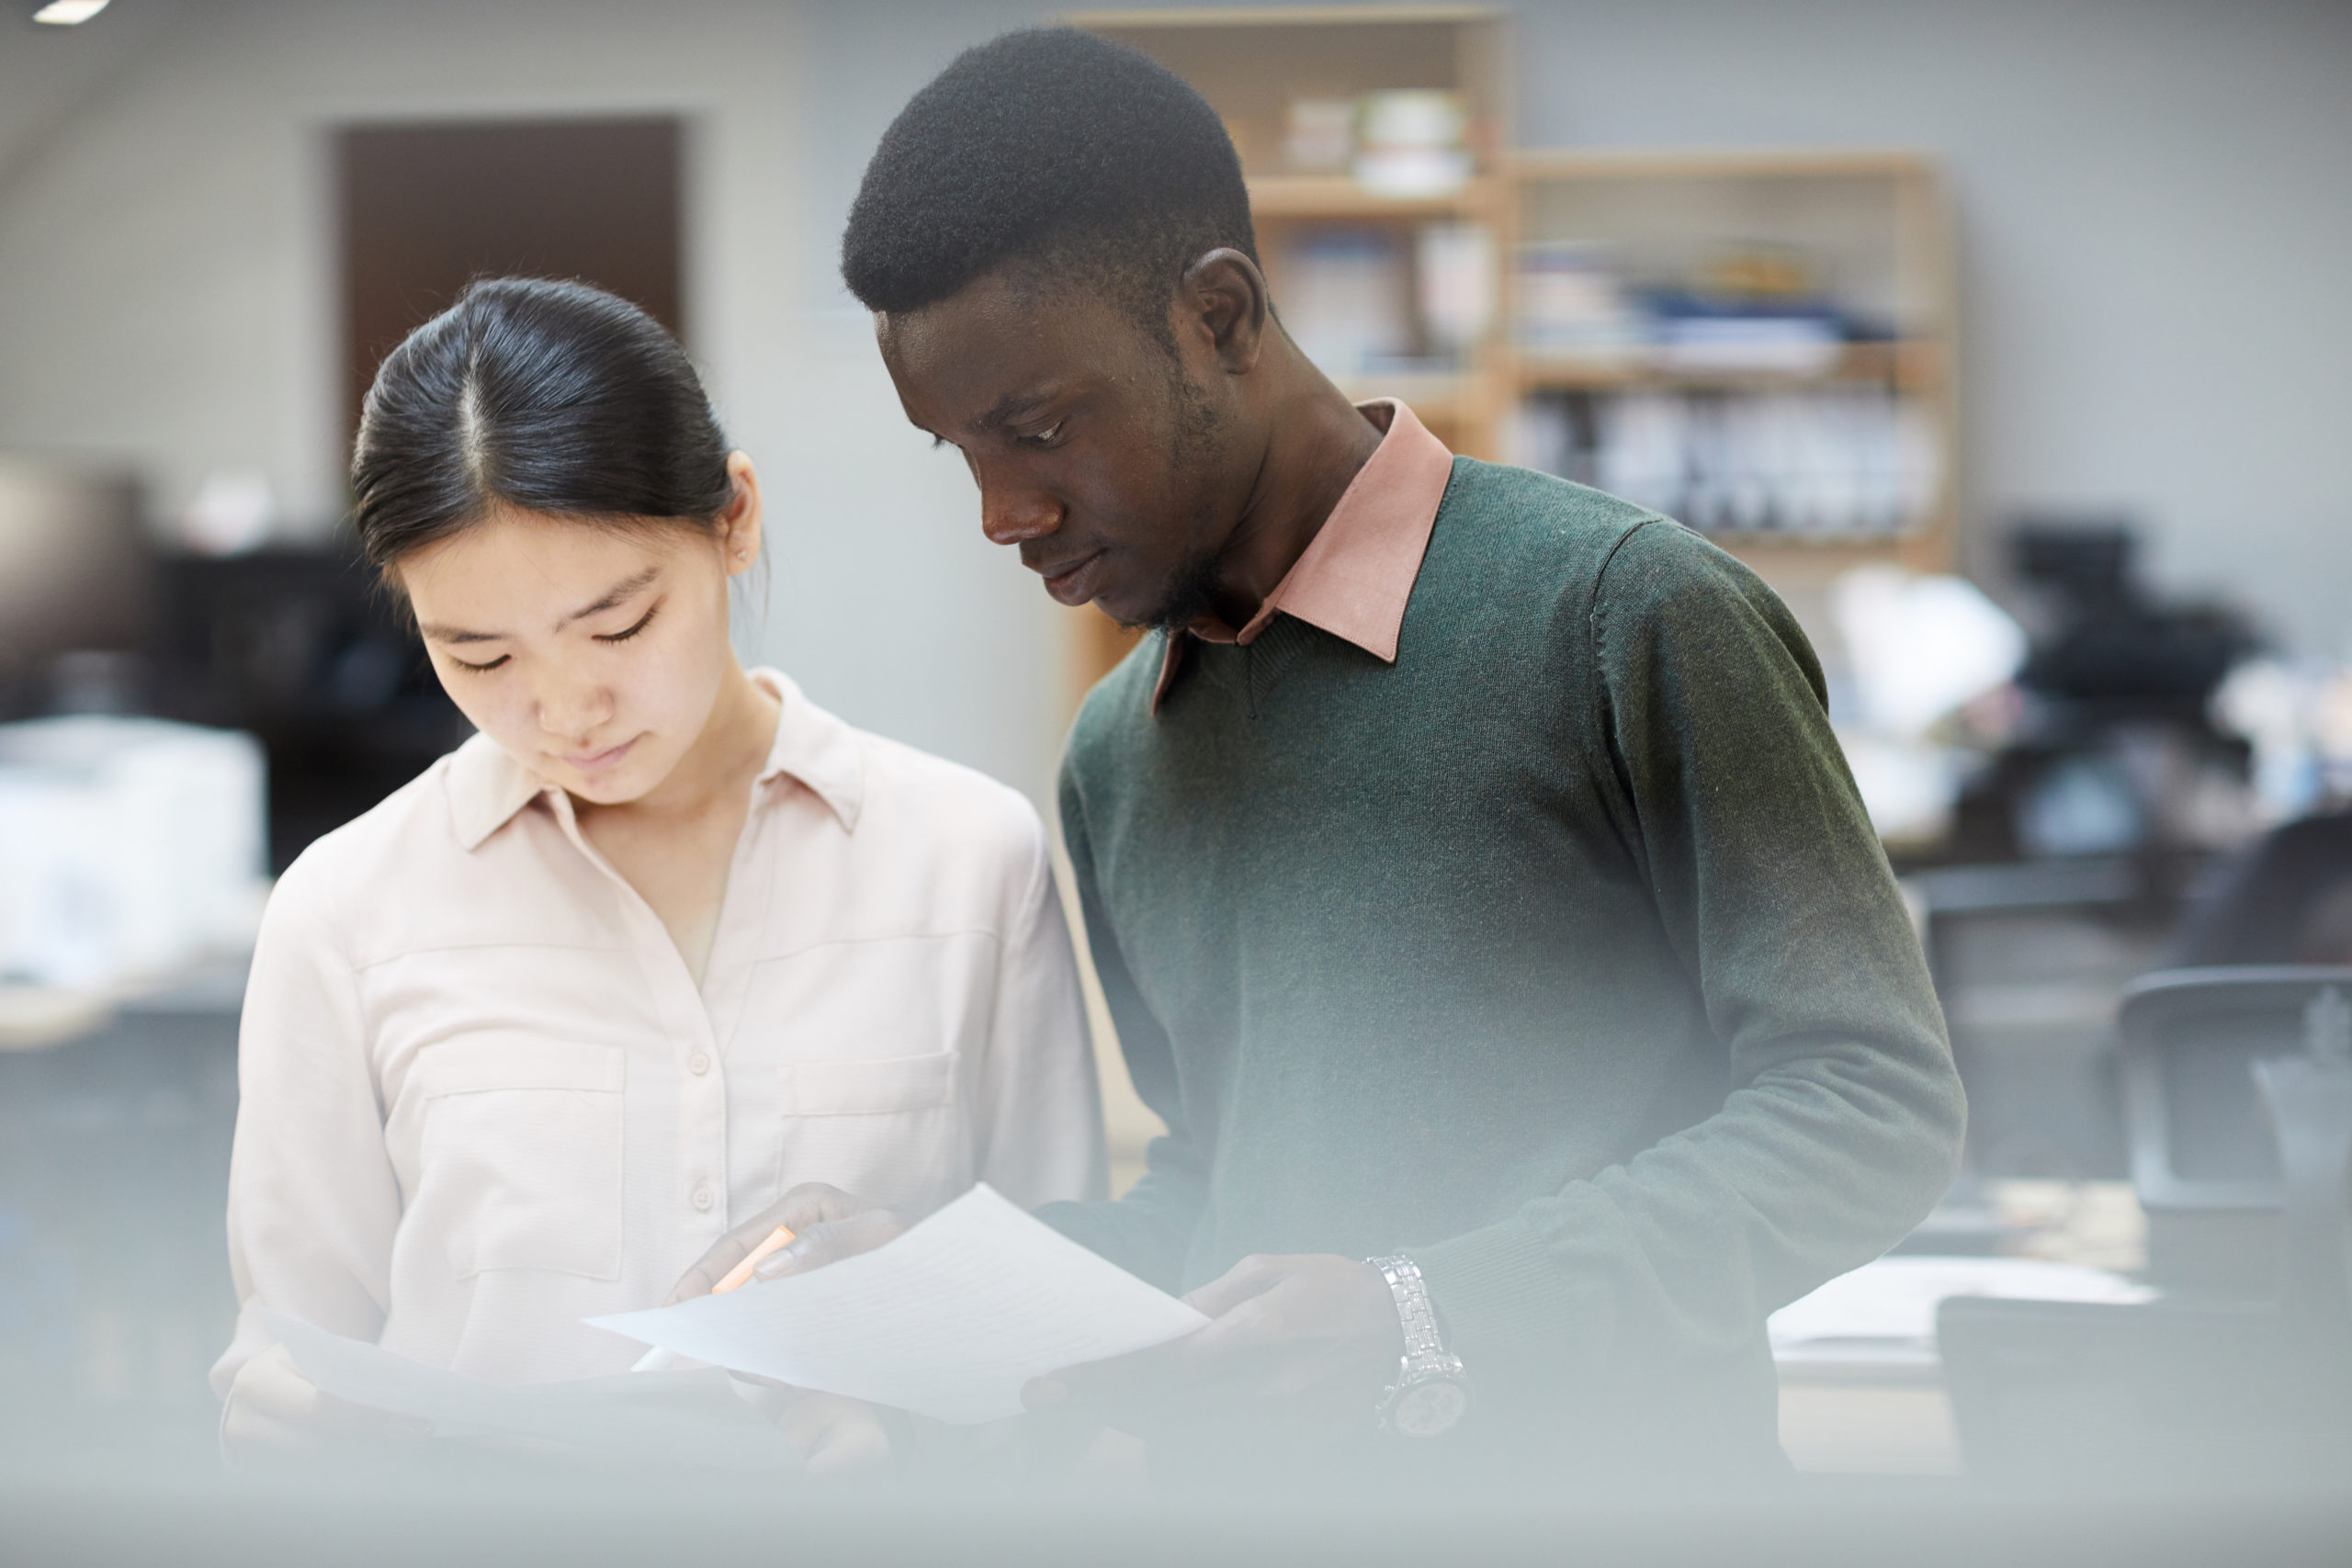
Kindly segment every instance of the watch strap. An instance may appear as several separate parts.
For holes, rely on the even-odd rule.
[[[1368,1258],[1367,1263],[1380,1272],[1390,1289],[1403,1332],[1406,1362],[1408,1366],[1445,1356],[1445,1352],[1427,1288],[1419,1267],[1409,1258],[1399,1254]]]

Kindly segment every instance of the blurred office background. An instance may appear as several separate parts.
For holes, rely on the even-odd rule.
[[[1715,534],[1786,592],[1823,649],[1837,721],[1928,943],[1975,1109],[1970,1173],[1913,1253],[2085,1269],[2018,1285],[2120,1303],[2160,1290],[2275,1291],[2276,1199],[2174,1218],[2135,1159],[2117,1004],[2132,977],[2178,961],[2352,962],[2352,913],[2330,913],[2328,811],[2352,791],[2352,506],[2338,429],[2352,413],[2351,10],[2326,0],[1524,1],[1496,6],[1084,16],[1185,71],[1229,118],[1253,179],[1277,299],[1298,336],[1351,390],[1402,393],[1462,449],[1619,489]],[[965,469],[907,426],[835,265],[835,242],[868,152],[902,102],[962,47],[1057,14],[1029,4],[827,1],[119,0],[70,27],[9,0],[0,39],[0,1381],[100,1433],[200,1434],[212,1411],[200,1378],[232,1314],[220,1245],[242,935],[270,871],[427,763],[463,732],[344,539],[342,461],[373,358],[477,270],[581,274],[626,292],[679,330],[771,496],[771,570],[743,604],[740,643],[854,722],[970,763],[1048,801],[1056,751],[1078,694],[1124,644],[1099,616],[1062,612],[978,532]],[[1836,1313],[1787,1329],[1792,1447],[1815,1466],[1947,1471],[1959,1461],[1930,1343],[1854,1356]],[[2243,1072],[2215,1091],[2219,1180],[2278,1181]],[[2263,835],[2312,817],[2291,894],[2266,894]],[[1114,1080],[1114,1135],[1130,1167],[1149,1123]],[[1901,1292],[2002,1293],[1996,1269]],[[160,825],[135,853],[114,829],[130,818]]]

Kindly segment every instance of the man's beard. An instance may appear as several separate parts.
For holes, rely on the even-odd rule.
[[[1179,632],[1212,614],[1221,551],[1204,545],[1180,558],[1165,579],[1155,607],[1136,623],[1148,628]],[[1197,470],[1215,452],[1223,419],[1204,390],[1179,368],[1172,386],[1175,406],[1169,469],[1172,475]],[[1216,503],[1205,500],[1186,524],[1195,538],[1204,533]]]
[[[1220,558],[1216,550],[1204,547],[1180,560],[1170,571],[1164,583],[1156,607],[1138,624],[1148,629],[1181,631],[1213,613],[1213,600]]]

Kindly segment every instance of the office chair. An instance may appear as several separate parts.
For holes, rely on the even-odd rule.
[[[1986,1479],[2133,1485],[2340,1483],[2352,1461],[2352,968],[2252,967],[2159,972],[2127,987],[2121,1014],[2126,1107],[2135,1186],[2150,1213],[2152,1262],[2159,1235],[2169,1235],[2185,1287],[2150,1305],[2125,1307],[1957,1299],[1939,1312],[1939,1348],[1969,1470]],[[2234,1253],[2195,1227],[2219,1219],[2242,1227]]]
[[[2280,1291],[2282,1194],[2279,1147],[2254,1069],[2258,1063],[2336,1061],[2336,1036],[2352,1029],[2352,966],[2235,966],[2158,971],[2126,987],[2120,1013],[2122,1088],[2132,1182],[2148,1221],[2149,1280],[2171,1292],[2267,1302]]]
[[[2333,964],[2352,963],[2352,809],[2307,817],[2276,828],[2232,858],[2222,869],[2216,883],[2187,909],[2163,959],[2166,968],[2262,964]]]

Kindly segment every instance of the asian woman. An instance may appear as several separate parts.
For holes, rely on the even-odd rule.
[[[1022,795],[977,773],[856,729],[813,705],[783,673],[741,666],[729,639],[729,588],[759,558],[763,513],[753,462],[727,446],[686,355],[650,317],[582,284],[508,279],[478,283],[386,358],[367,400],[351,473],[364,550],[413,614],[438,680],[479,733],[374,809],[311,846],[277,884],[262,927],[243,1012],[229,1227],[240,1327],[212,1373],[231,1442],[311,1444],[370,1419],[311,1389],[263,1320],[269,1308],[428,1364],[507,1382],[623,1371],[643,1348],[582,1318],[658,1303],[729,1226],[801,1182],[825,1182],[917,1213],[984,1179],[1025,1206],[1099,1192],[1104,1178],[1101,1116],[1073,960],[1038,818]],[[882,1429],[804,1419],[799,1441],[873,1447]]]

